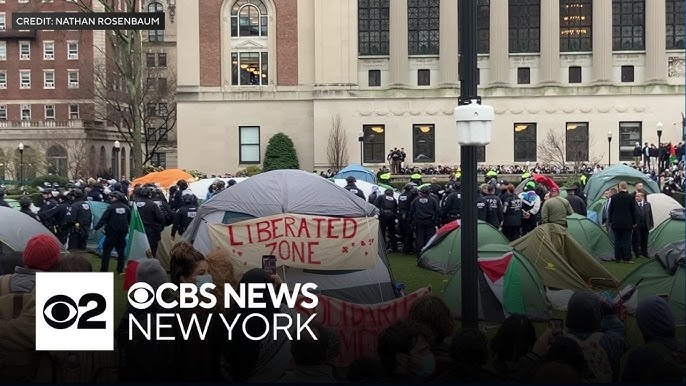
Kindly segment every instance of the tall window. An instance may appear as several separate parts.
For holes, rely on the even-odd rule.
[[[592,51],[592,4],[591,0],[560,0],[560,52],[583,52]]]
[[[685,24],[684,15],[685,12],[684,7],[684,1],[680,0],[666,0],[666,49],[684,49],[684,40],[685,32],[684,28]]]
[[[418,124],[413,126],[413,161],[418,163],[427,162],[435,162],[435,126],[432,124]]]
[[[490,45],[490,0],[477,0],[477,17],[478,53],[483,54],[489,53]]]
[[[509,53],[536,53],[540,52],[540,0],[509,0]]]
[[[259,0],[238,0],[233,6],[231,10],[231,37],[266,37],[268,34],[268,28],[267,9],[263,2]]]
[[[55,106],[54,104],[44,105],[44,119],[47,120],[51,120],[55,119]]]
[[[566,124],[566,161],[571,162],[581,162],[588,161],[589,147],[589,127],[587,122],[574,122]]]
[[[642,122],[638,121],[639,122],[619,122],[619,161],[633,161],[633,151],[636,144],[638,142],[640,147],[642,143]]]
[[[482,163],[486,162],[486,146],[477,146],[476,151],[476,156],[477,162]]]
[[[645,0],[612,0],[612,25],[613,51],[620,51],[641,50],[645,50]]]
[[[252,126],[241,126],[239,129],[239,164],[255,164],[260,162],[260,127]]]
[[[364,137],[363,146],[363,158],[365,163],[384,163],[386,159],[385,146],[385,125],[364,125],[363,128]]]
[[[31,105],[22,105],[20,106],[21,116],[21,120],[31,120]]]
[[[363,56],[380,55],[389,55],[389,0],[358,0],[358,54]]]
[[[408,46],[409,55],[439,55],[439,30],[440,8],[439,6],[440,0],[408,0]]]
[[[148,42],[164,42],[164,30],[148,30]],[[154,2],[149,4],[147,10],[152,13],[164,13],[164,6],[159,2]]]
[[[268,85],[268,52],[235,52],[231,54],[232,60],[232,85]]]
[[[65,148],[59,145],[53,145],[48,148],[46,157],[48,165],[48,173],[64,177],[67,177],[67,172],[68,168],[67,163],[68,159],[67,152]]]
[[[157,166],[164,168],[166,168],[166,153],[152,153],[150,161],[152,165]]]
[[[5,121],[3,120],[7,120],[7,106],[6,104],[2,104],[1,106],[0,104],[0,120]]]
[[[514,162],[535,161],[537,160],[537,123],[514,123]]]

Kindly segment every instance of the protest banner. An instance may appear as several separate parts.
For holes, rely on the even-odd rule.
[[[369,269],[375,267],[378,250],[378,221],[375,217],[359,218],[346,218],[292,214],[280,214],[278,215],[242,221],[231,224],[209,224],[209,232],[212,243],[227,250],[232,258],[245,267],[260,267],[262,255],[274,255],[277,259],[277,266],[284,265],[295,268],[318,270],[346,270]]]
[[[379,335],[388,326],[408,316],[410,307],[415,300],[430,293],[430,288],[423,288],[403,297],[386,302],[377,304],[365,305],[355,304],[322,295],[318,295],[319,301],[318,306],[314,309],[306,309],[298,306],[296,311],[307,316],[316,313],[315,319],[327,327],[337,332],[340,340],[340,350],[339,355],[333,363],[336,366],[347,367],[356,359],[363,356],[376,357]]]

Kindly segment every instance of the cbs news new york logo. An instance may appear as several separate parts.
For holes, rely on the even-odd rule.
[[[48,273],[38,272],[36,276],[36,351],[65,351],[69,350],[98,351],[110,351],[114,349],[114,320],[113,273]]]

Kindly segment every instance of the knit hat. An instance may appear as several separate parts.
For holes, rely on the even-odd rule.
[[[50,271],[56,266],[59,261],[61,251],[61,247],[55,236],[43,233],[32,237],[28,242],[23,252],[22,259],[23,264],[27,268],[43,271]]]
[[[160,286],[168,281],[166,272],[157,259],[143,259],[139,261],[136,273],[136,278],[137,282],[144,282],[150,285],[155,289],[159,288]]]
[[[667,301],[659,296],[650,296],[641,301],[638,305],[636,312],[636,317],[638,325],[646,341],[659,338],[672,340],[675,336],[675,321],[674,316]]]

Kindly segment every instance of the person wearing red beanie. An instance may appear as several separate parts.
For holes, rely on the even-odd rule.
[[[38,234],[29,240],[23,252],[22,257],[23,267],[17,267],[14,274],[0,276],[0,295],[12,293],[27,293],[31,291],[35,285],[35,271],[51,271],[56,267],[60,259],[61,251],[61,246],[54,236],[49,234]]]

